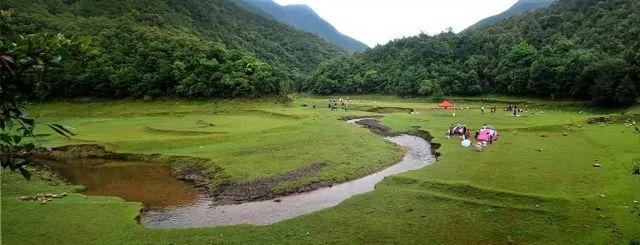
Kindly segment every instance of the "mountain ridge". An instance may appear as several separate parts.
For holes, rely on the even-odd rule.
[[[296,4],[283,6],[276,3],[271,0],[242,0],[236,2],[240,5],[266,17],[273,19],[293,27],[299,30],[314,34],[322,38],[327,41],[332,43],[351,53],[364,51],[369,48],[367,45],[338,31],[335,27],[321,17],[309,6],[305,4]]]
[[[508,18],[514,16],[520,15],[530,11],[549,6],[557,0],[520,0],[517,2],[508,9],[504,11],[499,14],[485,18],[477,22],[464,30],[471,30],[494,24],[500,21]]]
[[[147,97],[170,96],[199,97],[254,97],[280,95],[295,81],[306,79],[321,62],[348,54],[344,50],[316,36],[264,17],[239,6],[230,0],[126,0],[103,0],[99,1],[87,0],[0,0],[0,10],[15,9],[11,25],[19,33],[4,33],[0,37],[3,43],[10,43],[20,39],[20,35],[59,34],[83,41],[86,46],[94,50],[81,62],[70,61],[53,76],[48,77],[46,96],[66,98],[81,96],[112,97]]]

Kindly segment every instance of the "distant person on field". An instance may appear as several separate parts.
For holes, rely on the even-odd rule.
[[[482,115],[483,114],[485,113],[485,109],[483,105],[481,108]]]

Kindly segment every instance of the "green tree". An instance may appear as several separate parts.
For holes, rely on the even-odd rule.
[[[4,37],[0,39],[0,161],[2,168],[9,168],[13,171],[19,171],[25,178],[30,179],[30,174],[24,167],[31,162],[31,154],[36,146],[32,143],[26,142],[25,138],[34,136],[33,132],[36,124],[34,119],[29,118],[23,105],[28,99],[39,96],[42,92],[46,74],[60,65],[63,59],[68,58],[77,45],[72,41],[61,35],[28,35],[21,36],[16,40],[9,40]],[[9,24],[13,11],[11,10],[6,11],[0,10],[0,28],[5,34],[15,31]],[[49,124],[50,128],[61,135],[68,137],[74,134],[63,126],[58,124]]]

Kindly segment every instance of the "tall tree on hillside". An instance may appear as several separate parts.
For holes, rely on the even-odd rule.
[[[17,40],[6,39],[8,33],[16,32],[10,22],[13,11],[0,10],[0,31],[4,34],[0,40],[0,163],[3,168],[9,168],[13,171],[19,171],[26,178],[30,178],[30,173],[24,168],[30,161],[30,153],[37,147],[32,143],[24,141],[25,137],[33,137],[36,124],[34,119],[30,117],[23,105],[29,99],[37,97],[48,89],[44,83],[45,77],[51,71],[55,71],[56,67],[60,67],[62,61],[81,51],[81,45],[68,39],[61,35],[20,35]],[[68,137],[74,134],[63,126],[51,123],[50,128],[62,136]]]

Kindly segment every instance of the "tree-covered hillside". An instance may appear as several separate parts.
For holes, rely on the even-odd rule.
[[[82,43],[88,52],[80,58],[66,61],[64,68],[47,75],[47,88],[42,88],[41,97],[103,96],[108,97],[143,96],[219,96],[228,97],[273,95],[282,92],[289,79],[306,76],[322,62],[346,54],[341,49],[313,35],[299,31],[246,10],[227,0],[160,0],[156,1],[134,0],[123,1],[115,0],[92,1],[88,0],[6,0],[0,2],[0,9],[11,9],[15,11],[8,25],[12,31],[3,33],[1,37],[3,44],[19,41],[21,34],[60,33]]]
[[[487,93],[563,98],[591,99],[595,104],[606,105],[630,104],[636,99],[640,81],[640,1],[632,0],[589,1],[583,0],[560,0],[549,8],[540,9],[522,16],[513,17],[498,24],[458,34],[444,33],[434,36],[422,35],[398,40],[355,56],[339,58],[322,65],[305,85],[305,89],[319,94],[342,93],[379,93],[438,96],[447,95],[473,95]]]
[[[466,29],[469,30],[476,29],[482,27],[494,24],[500,21],[508,18],[514,16],[520,15],[529,11],[532,11],[540,8],[547,7],[552,4],[556,0],[519,0],[515,4],[505,11],[497,15],[491,16],[481,20],[468,28]]]
[[[236,2],[262,15],[276,20],[289,25],[303,31],[315,34],[324,39],[340,47],[349,52],[361,52],[369,48],[365,44],[341,33],[329,23],[323,19],[312,9],[306,5],[292,5],[282,6],[270,0],[242,0]]]

